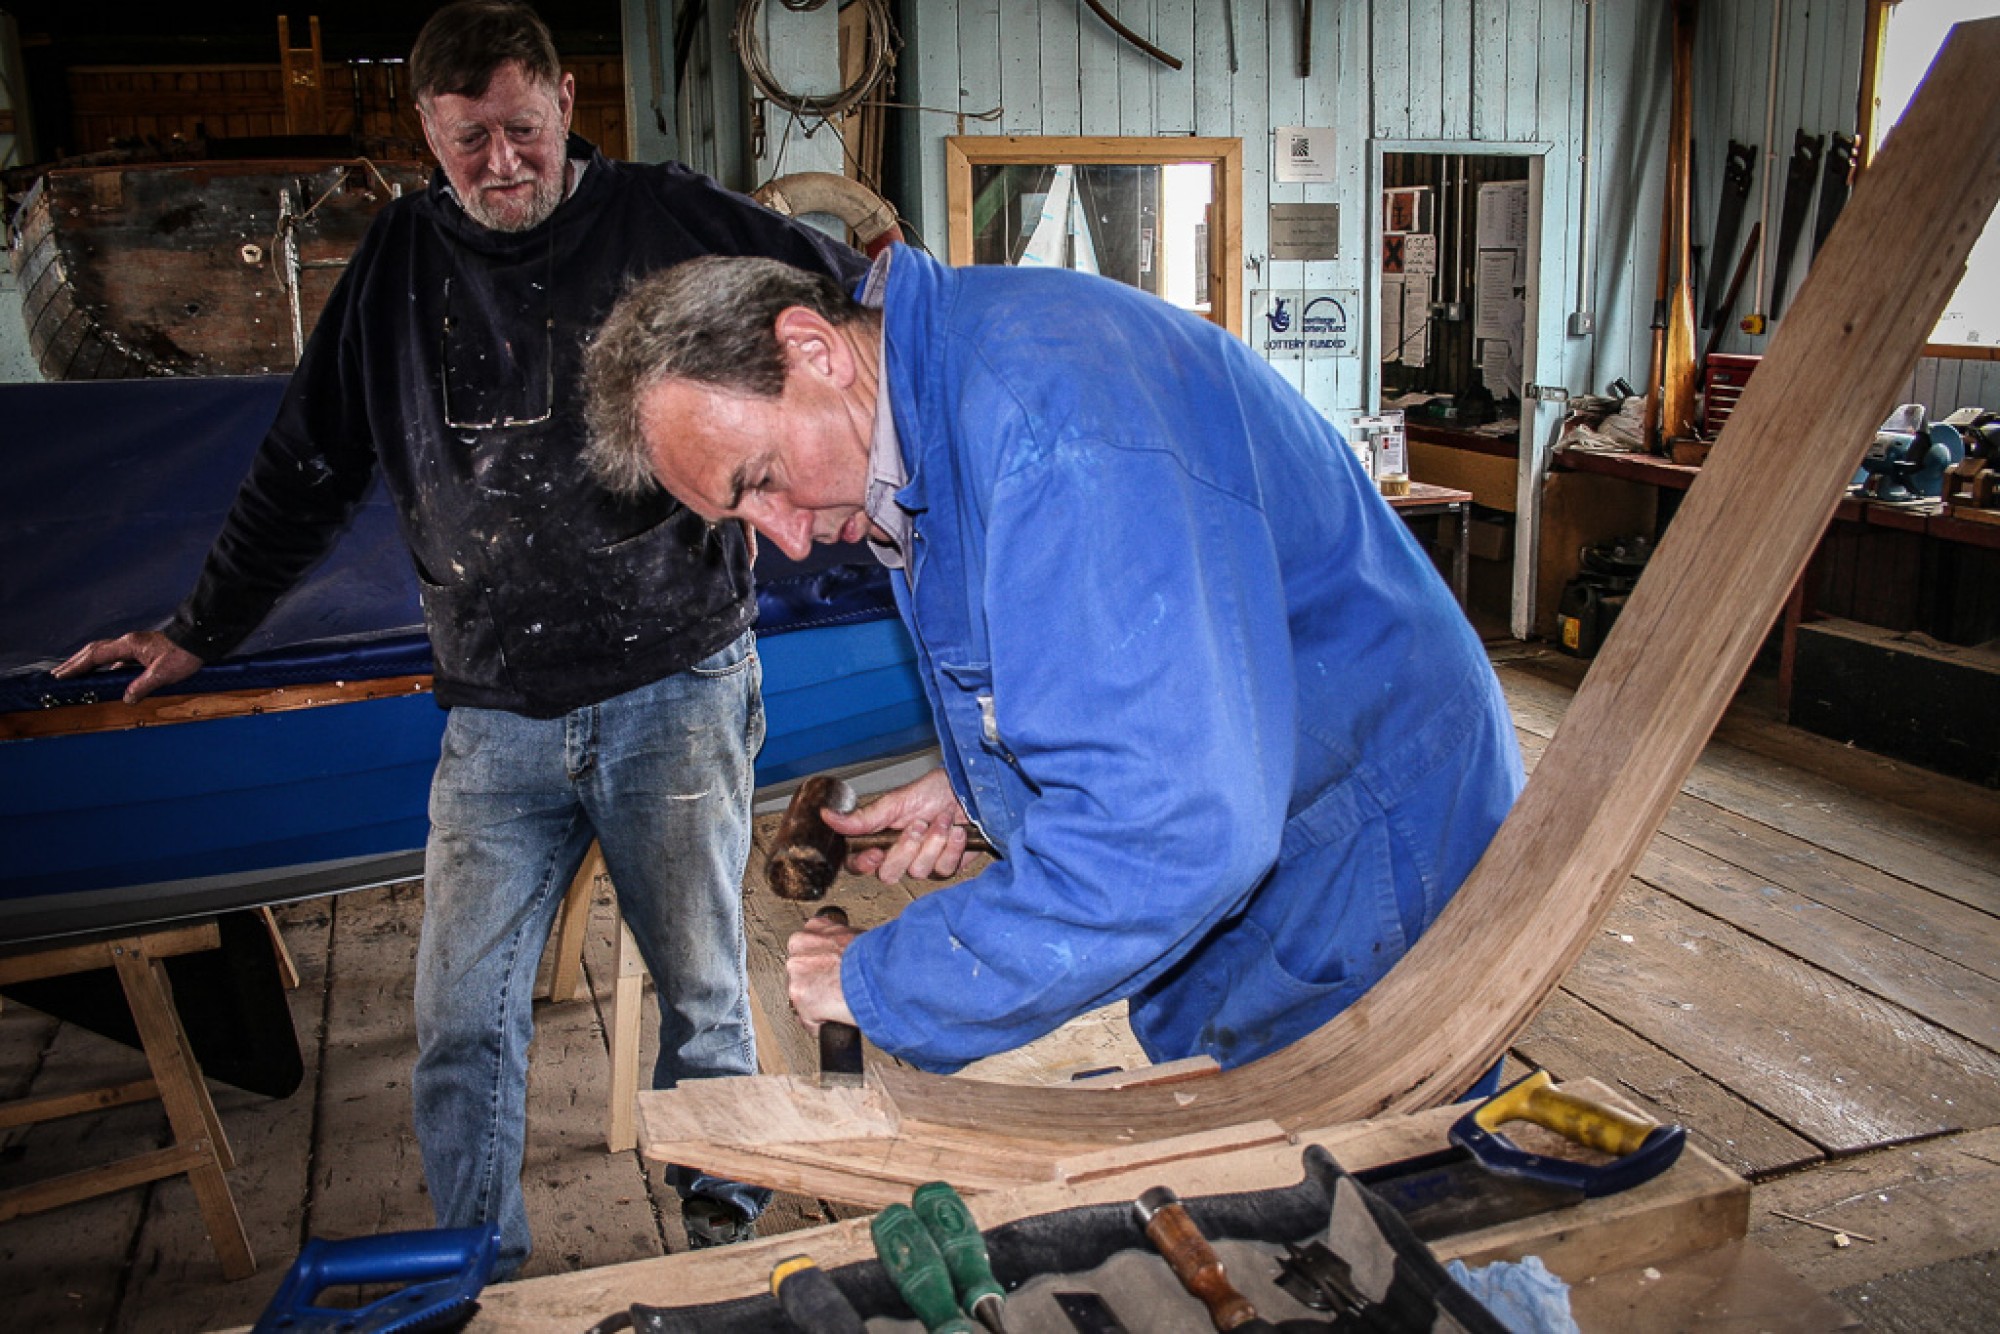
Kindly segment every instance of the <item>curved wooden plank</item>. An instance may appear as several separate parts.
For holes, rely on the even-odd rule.
[[[981,1128],[993,1134],[1105,1143],[1154,1139],[1269,1118],[1294,1129],[1434,1106],[1455,1096],[1495,1061],[1576,960],[1629,875],[1725,708],[1950,295],[2000,188],[2000,33],[2000,19],[1959,25],[1904,118],[1865,175],[1512,814],[1444,914],[1390,974],[1350,1009],[1284,1051],[1208,1079],[1162,1088],[1099,1091],[992,1085],[892,1068],[878,1073],[905,1121]]]

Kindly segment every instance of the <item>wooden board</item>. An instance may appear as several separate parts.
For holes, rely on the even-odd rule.
[[[1832,1292],[1897,1271],[1993,1251],[2000,1232],[2000,1130],[1990,1129],[1887,1150],[1842,1164],[1839,1169],[1793,1175],[1753,1190],[1752,1236],[1816,1291]],[[1842,1247],[1824,1230],[1779,1217],[1773,1210],[1795,1215],[1826,1227],[1844,1228],[1875,1239]]]
[[[1024,1089],[884,1071],[884,1081],[907,1121],[981,1128],[1000,1135],[1155,1139],[1269,1116],[1293,1128],[1433,1105],[1456,1094],[1493,1063],[1592,940],[1757,651],[1962,271],[1964,257],[2000,195],[2000,89],[1987,72],[2000,62],[2000,19],[1960,24],[1844,212],[1519,803],[1454,901],[1387,977],[1351,1008],[1286,1050],[1184,1089]],[[1832,1126],[1819,1127],[1826,1143],[1848,1138]]]
[[[325,1025],[344,1039],[324,1052],[318,1094],[323,1116],[343,1123],[341,1152],[314,1154],[306,1235],[341,1237],[429,1227],[434,1221],[427,1196],[411,1192],[406,1183],[422,1179],[410,1095],[411,1053],[409,1036],[414,1010],[414,977],[422,894],[421,883],[407,882],[380,891],[341,896],[331,901],[332,929]]]

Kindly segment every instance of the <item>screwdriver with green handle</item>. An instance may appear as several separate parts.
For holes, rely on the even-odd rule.
[[[920,1186],[913,1194],[912,1207],[938,1247],[962,1305],[994,1334],[1006,1334],[1001,1312],[1006,1292],[994,1277],[982,1234],[963,1200],[947,1182],[937,1181]]]
[[[870,1228],[880,1261],[906,1303],[931,1334],[979,1334],[978,1327],[964,1315],[954,1296],[951,1276],[937,1245],[910,1206],[892,1204],[873,1217]]]

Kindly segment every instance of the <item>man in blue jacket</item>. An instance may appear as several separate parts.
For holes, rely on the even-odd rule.
[[[886,879],[957,871],[969,817],[1003,854],[985,873],[917,899],[893,923],[859,934],[818,922],[792,938],[791,997],[805,1021],[850,1020],[883,1049],[937,1072],[1028,1042],[1080,1013],[1126,998],[1134,1033],[1155,1061],[1206,1053],[1228,1066],[1271,1053],[1324,1023],[1384,974],[1442,909],[1484,850],[1523,781],[1508,711],[1482,647],[1426,557],[1323,417],[1245,346],[1219,328],[1120,284],[1064,272],[948,267],[899,247],[879,261],[857,301],[828,280],[762,260],[702,260],[644,282],[623,298],[589,353],[591,464],[610,489],[641,495],[659,483],[711,523],[740,518],[795,556],[817,543],[867,538],[887,565],[919,654],[942,743],[943,769],[833,824],[845,832],[902,828],[896,847],[854,862]]]

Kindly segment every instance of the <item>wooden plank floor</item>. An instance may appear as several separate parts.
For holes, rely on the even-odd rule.
[[[1601,934],[1513,1052],[1566,1078],[1592,1075],[1688,1126],[1705,1148],[1758,1182],[1753,1234],[1792,1270],[1881,1329],[1986,1329],[2000,1293],[2000,795],[1806,736],[1740,701],[1699,764]],[[215,1086],[215,1099],[239,1158],[230,1183],[263,1268],[249,1281],[223,1282],[184,1181],[167,1182],[0,1225],[0,1280],[11,1327],[56,1330],[198,1330],[250,1322],[304,1239],[425,1226],[430,1218],[408,1111],[410,979],[422,896],[412,885],[282,909],[285,934],[305,981],[291,1000],[309,1074],[298,1094],[278,1102]],[[544,1274],[657,1255],[684,1245],[673,1195],[636,1155],[604,1153],[605,1025],[615,966],[609,905],[599,904],[585,958],[592,999],[541,1006],[533,1062],[526,1188],[539,1246],[527,1273]],[[136,1054],[18,1006],[0,1011],[0,1097],[61,1092],[141,1069]],[[164,1141],[164,1117],[140,1105],[0,1136],[0,1187]],[[1085,1069],[1131,1064],[1136,1051],[1119,1015],[1106,1013],[974,1071],[989,1078],[1058,1080]],[[752,888],[751,963],[774,1064],[795,1069],[812,1058],[782,1002],[782,939],[807,911]],[[1582,665],[1518,645],[1495,653],[1530,764],[1559,724]],[[902,889],[848,885],[839,892],[859,926],[887,919],[904,901]],[[836,1211],[822,1202],[782,1197],[764,1231],[815,1224]]]

